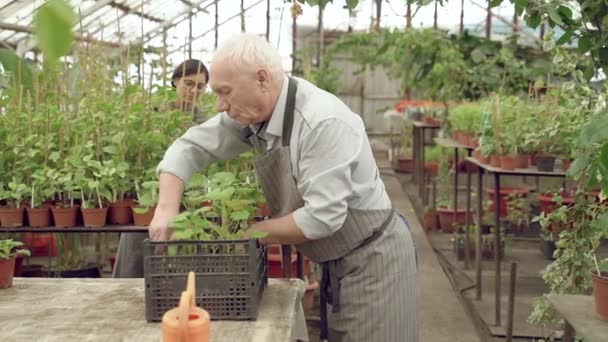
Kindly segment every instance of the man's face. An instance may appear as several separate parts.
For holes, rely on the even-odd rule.
[[[234,120],[240,124],[247,125],[263,122],[268,119],[272,111],[272,107],[269,108],[268,93],[269,92],[265,91],[254,70],[250,72],[244,72],[239,68],[230,63],[225,59],[220,58],[213,63],[210,79],[210,85],[212,89],[217,96],[217,112],[226,112]]]

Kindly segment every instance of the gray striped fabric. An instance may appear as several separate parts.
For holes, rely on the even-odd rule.
[[[290,213],[304,206],[304,202],[299,193],[291,171],[291,165],[289,147],[286,146],[273,149],[257,157],[254,162],[256,175],[262,186],[264,194],[272,211],[273,217],[280,217]]]
[[[318,263],[341,258],[358,246],[367,238],[373,234],[381,225],[385,221],[391,210],[357,210],[349,209],[344,224],[337,232],[330,236],[296,245],[297,249],[314,262]]]
[[[340,299],[340,312],[336,314],[329,309],[329,342],[359,341],[372,342],[416,342],[418,337],[416,314],[416,300],[417,296],[415,251],[412,238],[406,224],[396,214],[392,225],[373,243],[340,260],[338,266],[341,290]]]

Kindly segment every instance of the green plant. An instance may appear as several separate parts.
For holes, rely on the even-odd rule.
[[[24,244],[19,241],[15,241],[11,239],[2,239],[0,242],[0,259],[8,260],[15,257],[21,255],[25,256],[29,256],[30,254],[29,250],[21,248]]]
[[[506,219],[513,224],[518,228],[524,226],[526,229],[529,225],[530,220],[529,217],[530,213],[529,204],[526,198],[521,194],[511,194],[506,198],[507,210],[507,214]]]
[[[14,208],[18,208],[21,206],[23,199],[28,195],[28,189],[27,185],[21,182],[17,179],[14,176],[11,182],[10,180],[5,186],[0,185],[0,198],[1,198],[7,201],[8,205]]]
[[[242,177],[233,172],[222,171],[214,173],[206,177],[202,175],[198,176],[191,181],[185,196],[189,209],[179,215],[173,220],[171,225],[174,230],[174,238],[181,240],[229,240],[263,236],[258,234],[250,235],[249,228],[257,210],[257,206],[261,201],[259,185],[251,179],[249,173]],[[203,202],[207,202],[205,206],[201,206]]]
[[[462,132],[463,133],[471,135],[475,135],[480,131],[482,120],[482,113],[484,104],[480,103],[466,103],[457,106],[451,109],[449,114],[448,119],[452,126],[453,130]]]

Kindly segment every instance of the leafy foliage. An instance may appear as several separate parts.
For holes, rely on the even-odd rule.
[[[11,239],[0,240],[0,259],[8,260],[19,255],[28,256],[31,254],[27,249],[19,248],[23,246],[23,243],[19,241],[15,241]]]

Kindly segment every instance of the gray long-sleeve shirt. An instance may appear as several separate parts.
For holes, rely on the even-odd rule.
[[[317,239],[331,235],[341,227],[346,217],[347,208],[365,210],[391,208],[391,203],[382,181],[360,116],[354,113],[337,97],[318,88],[305,80],[297,78],[298,83],[293,128],[290,144],[292,173],[306,206],[294,211],[294,219],[298,227],[308,239]],[[203,124],[191,128],[170,146],[158,167],[158,171],[174,174],[185,182],[196,172],[204,169],[216,161],[230,159],[251,148],[251,144],[242,138],[242,128],[225,113],[220,113]],[[285,76],[281,93],[270,119],[263,130],[257,125],[251,127],[253,131],[267,141],[267,150],[281,146],[281,141],[284,112],[286,103],[288,80]]]

